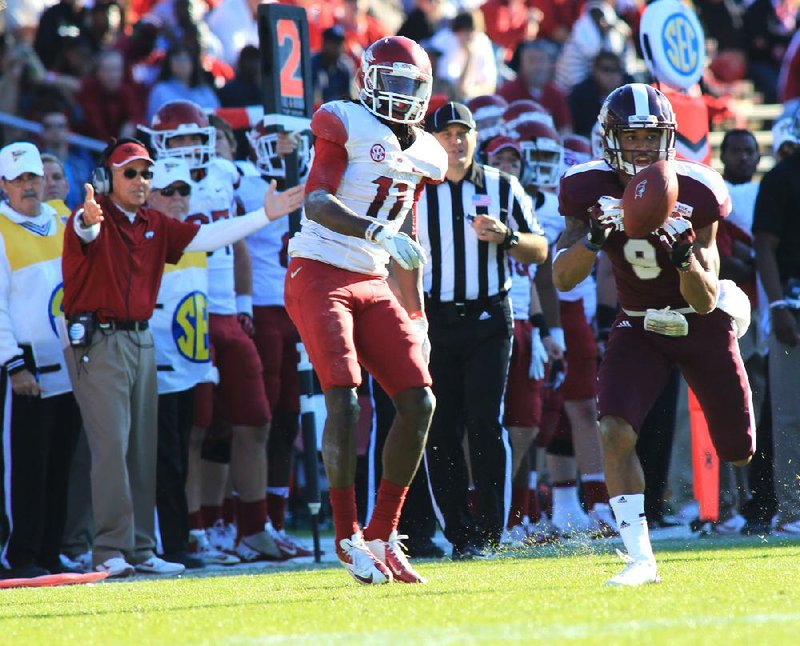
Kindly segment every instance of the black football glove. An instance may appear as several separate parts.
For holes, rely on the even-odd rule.
[[[674,217],[670,216],[665,223],[658,231],[660,241],[667,252],[673,265],[680,271],[687,271],[694,257],[693,246],[696,236],[690,221],[682,217]]]

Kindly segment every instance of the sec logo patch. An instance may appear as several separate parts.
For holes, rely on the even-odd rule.
[[[199,291],[194,291],[181,300],[177,306],[173,315],[172,328],[172,335],[179,353],[188,360],[195,363],[209,362],[210,358],[207,300],[205,294]]]
[[[385,158],[386,155],[384,146],[379,143],[373,145],[370,150],[370,155],[373,161],[378,162],[382,162]]]
[[[63,316],[63,282],[57,285],[51,294],[48,303],[48,315],[51,328],[57,337],[58,333],[56,325],[56,320],[59,316]]]

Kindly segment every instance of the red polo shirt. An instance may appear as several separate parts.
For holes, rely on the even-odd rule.
[[[82,312],[95,312],[100,321],[119,320],[143,321],[149,319],[153,313],[165,263],[177,263],[186,247],[197,233],[198,225],[174,220],[153,209],[139,208],[133,223],[106,196],[97,196],[96,200],[103,210],[104,217],[98,238],[85,245],[74,230],[74,212],[70,218],[66,228],[62,260],[64,287],[63,308],[67,317]]]

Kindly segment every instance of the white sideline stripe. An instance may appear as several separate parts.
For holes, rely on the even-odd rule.
[[[490,641],[496,643],[506,640],[530,641],[532,634],[538,642],[550,639],[596,639],[606,636],[632,635],[636,631],[670,630],[677,628],[760,625],[778,623],[800,622],[800,613],[758,614],[740,617],[691,615],[677,618],[610,623],[594,622],[564,624],[553,626],[543,626],[530,623],[480,625],[468,624],[462,632],[455,628],[441,628],[431,627],[392,631],[324,632],[278,636],[266,635],[243,637],[233,637],[222,641],[223,644],[307,644],[315,646],[334,643],[351,644],[355,641],[372,644],[390,644],[394,646],[401,640],[418,644],[464,644]],[[616,594],[617,590],[608,590],[607,594]],[[598,595],[604,590],[598,587]]]

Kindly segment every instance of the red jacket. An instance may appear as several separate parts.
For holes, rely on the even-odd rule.
[[[146,96],[132,84],[124,81],[119,90],[111,93],[107,92],[94,75],[89,75],[82,80],[81,89],[77,96],[77,101],[82,111],[83,116],[78,129],[83,134],[105,141],[112,137],[118,137],[122,127],[127,121],[137,125],[144,123],[145,114],[144,103]]]

